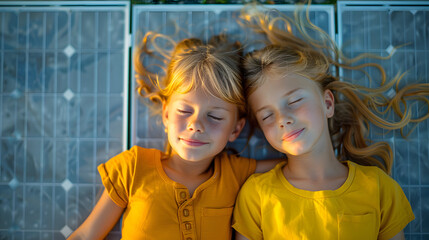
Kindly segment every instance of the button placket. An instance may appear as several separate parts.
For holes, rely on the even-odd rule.
[[[193,209],[192,202],[186,202],[186,203],[179,207],[178,212],[180,222],[183,230],[182,232],[184,236],[184,239],[195,239],[196,235],[195,220]]]
[[[195,219],[193,209],[193,205],[192,200],[187,189],[180,188],[176,188],[178,189],[175,189],[176,193],[176,201],[178,205],[177,211],[178,219],[180,224],[180,228],[183,235],[183,239],[186,240],[192,240],[196,239]]]

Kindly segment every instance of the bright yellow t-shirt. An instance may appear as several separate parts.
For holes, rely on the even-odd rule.
[[[255,172],[256,164],[255,160],[235,156],[222,153],[214,159],[214,172],[211,178],[199,186],[191,197],[186,187],[168,178],[161,165],[161,151],[153,149],[147,149],[136,146],[118,155],[98,167],[102,181],[112,200],[119,206],[125,208],[122,223],[122,239],[131,240],[145,239],[150,240],[192,240],[197,239],[206,240],[217,239],[221,240],[230,239],[231,235],[231,217],[237,194],[241,186],[250,175]]]
[[[282,168],[286,163],[280,163],[268,173],[252,175],[243,186],[238,196],[233,219],[233,227],[243,235],[252,240],[261,239],[269,240],[288,239],[292,240],[297,239],[301,240],[308,239],[338,239],[342,240],[356,239],[360,240],[381,239],[389,239],[401,231],[414,217],[411,207],[400,186],[390,177],[377,167],[362,166],[349,161],[347,163],[349,170],[348,176],[344,184],[336,190],[308,191],[296,188],[287,181],[282,172]]]

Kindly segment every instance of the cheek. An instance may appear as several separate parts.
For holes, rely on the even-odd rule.
[[[186,124],[186,120],[185,118],[180,116],[176,114],[171,114],[169,120],[169,125],[173,125],[174,128],[178,128],[185,124]]]
[[[300,116],[303,120],[304,119],[312,120],[316,118],[320,118],[320,114],[324,114],[323,113],[321,106],[316,104],[305,104],[305,105],[295,111],[295,114]]]
[[[262,129],[262,130],[266,139],[270,141],[270,140],[275,138],[275,134],[278,132],[279,132],[276,128],[271,125],[266,125],[260,128]]]
[[[213,134],[218,135],[222,135],[227,134],[227,133],[230,129],[231,128],[229,124],[225,123],[215,122],[209,121],[205,123],[206,129],[206,131],[210,131]]]
[[[225,120],[221,122],[214,122],[208,121],[206,124],[206,132],[210,132],[210,134],[215,135],[221,137],[227,137],[232,133],[236,123],[234,121],[230,120]]]
[[[313,106],[313,108],[310,112],[310,116],[308,116],[313,118],[311,119],[327,119],[326,115],[325,114],[321,105],[317,106]]]

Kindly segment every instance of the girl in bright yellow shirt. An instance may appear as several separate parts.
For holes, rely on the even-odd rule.
[[[234,204],[239,189],[249,175],[270,169],[279,161],[258,161],[227,154],[223,152],[227,142],[236,140],[245,123],[245,99],[243,95],[240,69],[241,53],[239,44],[229,42],[226,36],[216,36],[207,44],[198,39],[190,38],[177,43],[170,55],[166,50],[153,45],[159,40],[173,41],[165,36],[149,32],[144,38],[134,60],[135,68],[138,75],[139,93],[153,101],[162,112],[162,118],[168,138],[167,151],[135,147],[120,154],[98,167],[105,190],[91,214],[69,239],[103,239],[123,214],[122,229],[122,239],[134,240],[138,239],[173,240],[216,239],[223,240],[231,238],[231,218]],[[168,63],[165,77],[149,72],[143,64],[143,58],[154,56]],[[159,49],[158,55],[148,49]]]
[[[234,212],[233,226],[237,232],[237,239],[271,239],[404,239],[403,229],[414,217],[411,207],[401,188],[388,174],[392,165],[392,152],[388,144],[383,142],[371,144],[364,138],[369,122],[383,129],[401,129],[412,121],[418,122],[428,117],[428,113],[420,119],[411,119],[410,108],[406,107],[410,100],[420,99],[426,109],[428,104],[429,84],[408,85],[403,89],[397,89],[395,97],[387,98],[383,95],[400,81],[402,74],[390,82],[386,81],[383,69],[378,64],[368,64],[362,67],[372,66],[381,71],[381,83],[379,88],[369,89],[343,81],[330,74],[332,65],[352,69],[358,68],[339,63],[336,58],[342,56],[321,31],[322,41],[315,41],[306,33],[320,31],[299,13],[292,23],[278,13],[274,18],[251,7],[251,11],[243,11],[244,26],[250,27],[266,36],[268,46],[249,54],[244,61],[245,91],[254,120],[260,127],[271,146],[287,155],[287,162],[280,163],[270,172],[250,177],[240,191]],[[383,106],[387,112],[395,110],[399,120],[395,122],[385,121],[379,110]],[[293,24],[307,41],[298,38],[288,31]],[[334,58],[325,53],[330,50],[334,53]],[[286,26],[284,31],[275,26]]]

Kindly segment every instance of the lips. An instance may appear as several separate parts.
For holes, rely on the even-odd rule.
[[[192,139],[188,139],[180,138],[181,141],[185,144],[189,146],[193,146],[195,147],[202,146],[208,144],[207,142],[199,141],[201,140]]]
[[[291,132],[283,137],[282,140],[285,141],[289,142],[295,140],[298,136],[299,138],[300,134],[304,131],[304,128],[297,130]]]

